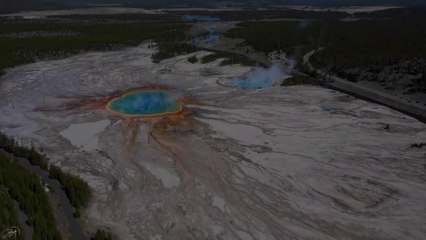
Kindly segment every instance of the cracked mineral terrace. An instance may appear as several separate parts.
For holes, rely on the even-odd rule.
[[[0,82],[0,130],[9,135],[31,140],[43,147],[51,162],[87,181],[94,192],[94,198],[81,218],[86,226],[107,228],[122,239],[341,239],[422,239],[426,231],[426,154],[423,148],[408,148],[413,143],[426,142],[426,126],[417,120],[385,107],[354,98],[338,92],[314,86],[273,87],[256,90],[245,90],[221,86],[217,82],[248,74],[252,69],[238,65],[220,66],[220,60],[207,64],[191,64],[187,60],[190,55],[179,56],[154,65],[150,57],[154,50],[145,45],[120,51],[88,53],[60,60],[39,62],[10,69]],[[198,101],[184,106],[194,112],[181,119],[134,119],[130,122],[99,108],[75,108],[56,111],[42,111],[38,109],[59,109],[69,103],[70,99],[58,97],[103,96],[119,91],[125,92],[149,84],[157,84],[170,87],[183,96],[190,96]],[[197,57],[210,53],[196,52]]]

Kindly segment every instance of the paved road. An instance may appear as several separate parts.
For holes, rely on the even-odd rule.
[[[323,47],[316,50],[312,50],[303,56],[303,63],[308,67],[310,71],[316,71],[324,80],[325,85],[340,91],[355,95],[358,97],[377,103],[384,105],[414,117],[423,122],[426,122],[426,107],[423,105],[408,101],[382,91],[377,90],[355,83],[349,81],[330,74],[323,71],[314,67],[310,62],[310,58],[318,51],[322,51]]]

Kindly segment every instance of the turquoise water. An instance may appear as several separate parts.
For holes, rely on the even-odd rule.
[[[181,109],[181,105],[179,101],[175,98],[165,91],[142,91],[128,94],[122,98],[118,98],[114,100],[110,103],[110,109],[116,112],[128,115],[155,115],[174,112],[179,112]]]
[[[226,86],[252,90],[271,87],[278,83],[281,80],[287,77],[281,65],[276,64],[271,67],[267,69],[258,67],[252,72],[245,77],[237,77],[224,82],[223,84]]]
[[[196,38],[192,40],[192,44],[193,46],[197,46],[201,44],[199,43],[202,43],[213,46],[217,44],[218,40],[219,40],[220,34],[217,29],[219,25],[215,24],[211,24],[204,26],[204,28],[209,34],[208,37],[204,38]]]
[[[205,39],[201,39],[197,38],[192,40],[192,45],[194,46],[198,46],[201,42],[205,44],[212,45],[216,45],[216,44],[219,39],[219,32],[217,31],[217,27],[219,27],[215,24],[205,26],[205,30],[209,32],[209,36]],[[204,15],[184,15],[183,18],[190,21],[211,22],[217,22],[221,21],[221,18],[208,16]]]
[[[202,15],[184,15],[183,18],[190,21],[197,21],[210,22],[214,22],[221,21],[221,18],[208,16]]]

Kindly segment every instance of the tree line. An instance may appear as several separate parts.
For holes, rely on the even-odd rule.
[[[423,78],[415,85],[426,90],[426,67],[424,63],[426,58],[426,19],[398,19],[362,20],[351,22],[322,20],[318,21],[295,21],[245,22],[238,24],[237,28],[232,29],[226,33],[227,37],[244,39],[240,46],[250,46],[257,51],[265,53],[282,50],[295,59],[301,60],[302,56],[309,51],[323,47],[325,49],[317,53],[311,58],[312,64],[336,73],[355,68],[380,73],[386,66],[397,65],[404,61],[414,63],[410,69],[403,69],[403,71],[414,74],[423,74]]]
[[[0,151],[0,186],[2,190],[7,189],[7,194],[3,193],[2,200],[8,202],[11,209],[16,208],[10,204],[10,200],[9,197],[15,200],[19,203],[19,208],[24,212],[28,219],[28,223],[33,229],[34,233],[33,240],[57,240],[62,238],[57,228],[57,222],[55,218],[46,192],[38,176],[21,166],[12,158],[8,157],[5,153]],[[9,219],[16,223],[16,216],[10,216]],[[15,210],[8,210],[12,215]]]
[[[0,148],[18,157],[24,158],[30,161],[32,165],[40,166],[43,169],[49,171],[49,177],[58,180],[61,184],[64,189],[67,196],[71,204],[75,207],[76,211],[75,216],[78,217],[80,212],[80,208],[87,205],[87,204],[90,199],[91,193],[90,188],[87,183],[77,176],[72,175],[68,173],[64,172],[58,167],[52,164],[49,165],[47,160],[45,156],[38,152],[33,146],[29,148],[28,147],[20,146],[14,138],[10,138],[4,134],[0,132]]]
[[[52,18],[32,20],[8,19],[4,19],[0,18],[0,46],[2,46],[0,57],[0,75],[4,74],[4,70],[11,67],[22,64],[35,62],[41,60],[49,60],[61,58],[87,51],[100,50],[114,50],[119,49],[125,46],[135,46],[145,41],[149,40],[158,41],[160,49],[159,54],[155,58],[160,60],[179,53],[183,51],[187,52],[192,50],[191,46],[180,44],[180,42],[185,41],[188,37],[189,24],[182,21],[169,21],[174,18],[165,13],[162,17],[157,16],[151,21],[143,17],[138,17],[134,15],[128,16],[124,15],[120,16],[105,16],[77,17],[69,16],[65,18]],[[35,31],[51,33],[71,32],[71,35],[63,34],[55,34],[51,36],[30,36]],[[23,37],[11,37],[9,33],[18,34],[27,34]],[[160,20],[164,17],[164,21]]]
[[[247,45],[252,46],[255,50],[266,53],[277,50],[282,50],[292,55],[300,56],[307,52],[320,46],[325,47],[325,51],[321,51],[318,58],[322,64],[329,64],[338,67],[349,67],[392,63],[405,59],[422,58],[426,58],[426,20],[361,20],[353,22],[333,21],[305,21],[295,22],[287,21],[265,22],[245,22],[238,25],[238,28],[231,29],[226,35],[229,37],[245,39],[243,45]]]
[[[18,220],[17,214],[17,210],[15,206],[14,201],[10,196],[8,192],[8,190],[2,183],[0,186],[0,207],[1,205],[0,212],[0,231],[4,231],[13,227],[17,227],[21,230],[19,235],[15,236],[17,240],[23,240],[25,239],[25,235],[22,231],[22,227]],[[2,159],[1,154],[0,152],[0,159]]]

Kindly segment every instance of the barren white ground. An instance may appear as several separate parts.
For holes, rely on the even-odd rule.
[[[208,65],[187,63],[188,55],[167,60],[159,64],[152,64],[150,57],[153,50],[143,46],[115,52],[90,53],[56,61],[41,62],[11,69],[0,81],[0,131],[43,147],[51,161],[86,180],[94,191],[94,197],[82,218],[86,226],[108,228],[122,239],[278,239],[422,239],[426,234],[426,149],[408,148],[411,143],[426,142],[426,125],[391,109],[353,98],[341,93],[313,86],[275,87],[251,92],[219,86],[216,81],[248,73],[250,68],[238,66],[220,67],[217,61]],[[81,110],[48,112],[34,111],[38,107],[57,107],[70,100],[57,98],[62,95],[71,96],[106,94],[116,90],[124,90],[140,86],[144,83],[157,83],[172,86],[183,95],[195,97],[200,103],[188,106],[195,113],[179,122],[157,121],[139,121],[138,131],[133,127],[101,110]]]

